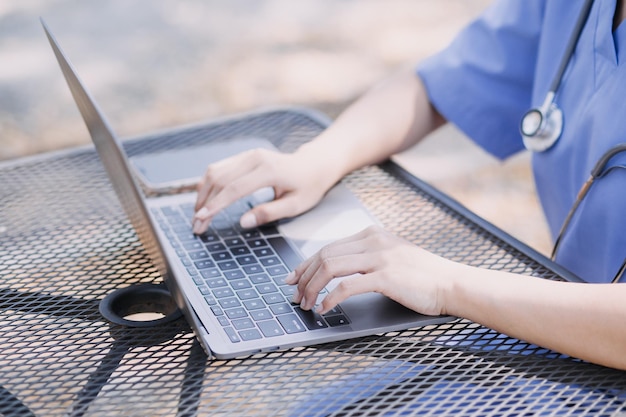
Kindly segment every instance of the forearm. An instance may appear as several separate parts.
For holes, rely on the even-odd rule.
[[[323,162],[327,167],[326,173],[333,176],[337,180],[352,171],[361,167],[383,161],[390,156],[411,146],[445,122],[431,105],[424,87],[418,76],[413,71],[405,70],[376,86],[344,111],[331,126],[313,141],[301,147],[299,152],[317,161]]]
[[[558,282],[477,268],[462,266],[456,271],[446,295],[446,313],[467,318],[514,337],[588,361],[626,370],[626,290],[626,286],[612,284],[585,284]]]

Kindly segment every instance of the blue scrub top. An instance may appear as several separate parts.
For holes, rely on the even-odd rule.
[[[425,85],[432,103],[442,115],[493,155],[503,159],[524,149],[519,129],[521,117],[528,109],[542,105],[585,0],[500,0],[491,5],[480,17],[463,30],[447,49],[422,63],[417,70]],[[626,142],[626,74],[623,62],[626,58],[626,21],[612,32],[616,0],[596,0],[591,11],[556,95],[556,102],[564,114],[564,127],[561,138],[550,150],[533,154],[533,169],[537,190],[553,237],[557,236],[580,188],[601,156],[614,145]],[[626,256],[626,169],[615,169],[595,183],[577,211],[561,243],[556,261],[588,282],[611,282]],[[626,155],[620,155],[609,162],[609,166],[626,165]]]

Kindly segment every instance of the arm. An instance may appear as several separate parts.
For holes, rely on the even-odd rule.
[[[449,277],[450,284],[444,294],[446,312],[450,314],[465,317],[506,334],[568,355],[606,366],[622,369],[626,368],[626,286],[619,284],[594,284],[558,282],[495,271],[455,265],[459,270],[455,277]]]
[[[345,175],[355,169],[384,160],[393,154],[411,146],[444,122],[430,103],[425,90],[418,76],[412,71],[403,71],[372,89],[352,105],[327,129],[314,140],[302,146],[294,154],[283,154],[261,150],[247,152],[209,166],[199,186],[194,221],[194,233],[201,233],[206,230],[212,218],[220,211],[238,199],[266,186],[274,188],[276,199],[271,202],[257,206],[242,216],[241,223],[243,227],[250,227],[299,214],[313,207],[333,185]]]
[[[304,309],[312,309],[318,292],[332,279],[347,276],[325,298],[316,310],[323,314],[348,297],[357,294],[374,291],[381,293],[418,312],[431,315],[448,314],[466,318],[514,337],[598,364],[622,369],[626,368],[626,284],[593,284],[558,282],[504,272],[473,267],[450,261],[432,254],[379,228],[370,228],[356,235],[329,245],[297,268],[287,279],[288,283],[297,285],[293,301],[301,304]]]
[[[392,155],[408,148],[416,143],[445,122],[431,104],[420,78],[411,70],[404,70],[373,88],[341,114],[335,122],[315,140],[302,146],[297,152],[314,159],[320,163],[331,158],[326,165],[334,175],[334,182],[356,169],[365,166],[381,162]],[[333,170],[330,166],[338,166],[340,170]]]

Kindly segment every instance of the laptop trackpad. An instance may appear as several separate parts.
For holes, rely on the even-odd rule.
[[[355,234],[372,225],[379,224],[356,197],[353,193],[348,190],[343,184],[338,184],[329,191],[321,202],[311,210],[293,219],[284,222],[279,225],[279,230],[287,239],[291,241],[305,258],[312,256],[324,246],[332,242]]]

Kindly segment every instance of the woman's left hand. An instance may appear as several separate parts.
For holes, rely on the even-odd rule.
[[[421,249],[407,241],[395,236],[379,227],[372,226],[355,235],[330,244],[321,249],[318,253],[298,266],[286,279],[287,284],[298,284],[293,299],[293,303],[300,303],[303,309],[308,310],[314,307],[319,291],[334,278],[345,277],[324,299],[316,309],[322,315],[350,296],[368,292],[378,292],[414,310],[427,315],[435,315],[446,314],[442,286],[446,284],[443,272],[455,264]]]

